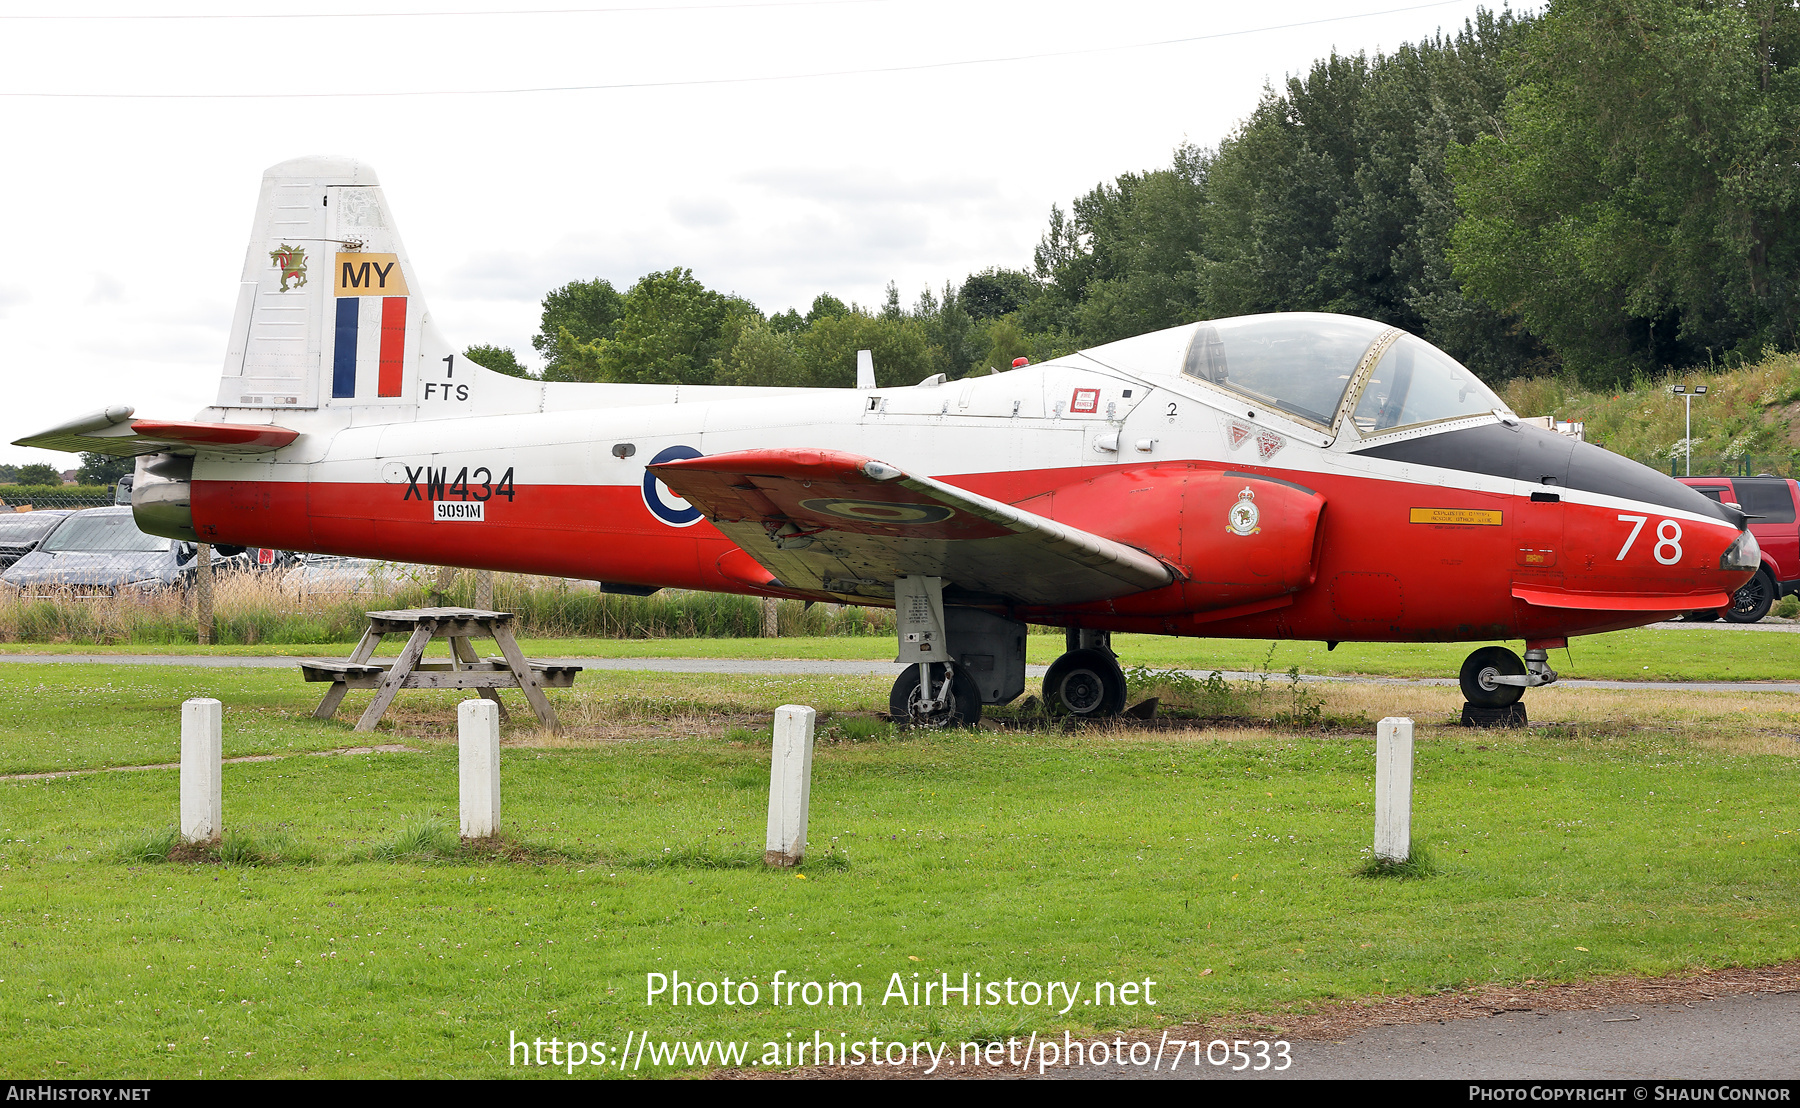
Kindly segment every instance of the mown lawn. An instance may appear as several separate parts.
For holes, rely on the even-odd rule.
[[[1625,680],[1794,680],[1800,673],[1800,634],[1704,629],[1665,630],[1639,629],[1573,639],[1569,650],[1552,652],[1551,665],[1565,677]],[[1342,643],[1333,651],[1323,643],[1117,635],[1113,643],[1124,664],[1166,668],[1251,671],[1266,667],[1281,673],[1294,666],[1309,674],[1454,677],[1468,654],[1482,643],[1452,644]],[[885,635],[799,638],[641,639],[520,639],[523,650],[533,657],[801,659],[892,660],[895,646]],[[0,643],[0,654],[144,654],[246,656],[347,657],[351,644],[274,644],[216,647]],[[1029,662],[1046,666],[1063,651],[1062,635],[1034,634],[1027,639]],[[403,641],[395,635],[383,643],[382,656],[398,654]],[[1522,642],[1505,644],[1522,652]]]
[[[0,783],[0,1069],[12,1076],[506,1076],[510,1035],[621,1045],[627,1034],[762,1042],[804,1037],[958,1038],[1137,1026],[1342,997],[1800,958],[1800,802],[1794,757],[1709,746],[1644,692],[1612,721],[1478,735],[1432,722],[1420,729],[1415,836],[1434,872],[1414,881],[1358,877],[1372,833],[1373,736],[1267,730],[899,735],[827,721],[814,766],[810,861],[798,874],[761,867],[769,750],[758,728],[706,726],[758,701],[879,702],[883,681],[754,686],[713,678],[648,678],[639,691],[587,706],[570,693],[564,711],[696,719],[691,736],[596,742],[511,729],[502,762],[507,853],[464,856],[439,840],[456,815],[456,762],[445,721],[451,701],[420,697],[379,740],[417,752],[287,758],[225,767],[226,826],[312,862],[250,866],[132,861],[176,817],[176,772],[162,769]],[[174,760],[179,699],[219,683],[218,672],[0,667],[14,711],[0,737],[7,762],[29,764],[35,726],[43,750],[93,766]],[[891,974],[1026,981],[1153,981],[1156,1006],[921,1008],[880,1001]],[[315,691],[286,673],[231,672],[226,752],[325,750],[367,741],[343,724],[306,720]],[[680,972],[684,979],[761,982],[761,1003],[749,1007],[645,1005],[646,974]],[[861,982],[862,1006],[772,1008],[768,984],[778,970],[802,980]]]

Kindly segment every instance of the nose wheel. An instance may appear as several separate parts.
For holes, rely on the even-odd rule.
[[[1522,659],[1508,648],[1493,646],[1475,650],[1464,662],[1459,675],[1459,684],[1469,706],[1480,709],[1506,708],[1518,702],[1526,688],[1550,684],[1557,680],[1557,675],[1548,665],[1546,648],[1530,647]]]
[[[1527,672],[1523,661],[1509,649],[1502,647],[1485,647],[1470,654],[1461,667],[1459,682],[1466,702],[1481,708],[1502,708],[1518,702],[1523,694],[1524,684],[1497,680],[1503,677],[1523,678]]]

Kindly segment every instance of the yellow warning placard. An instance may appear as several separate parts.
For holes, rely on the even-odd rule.
[[[386,296],[408,296],[405,280],[398,264],[397,253],[358,253],[340,252],[335,255],[334,274],[335,295],[339,297]]]
[[[1415,507],[1410,509],[1410,523],[1418,524],[1474,526],[1498,526],[1502,524],[1502,512],[1497,510],[1485,510],[1450,508],[1433,508]]]

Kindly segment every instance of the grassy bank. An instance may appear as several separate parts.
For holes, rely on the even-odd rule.
[[[1447,691],[1366,686],[1320,690],[1332,711],[1401,709],[1421,719],[1414,837],[1429,859],[1429,877],[1407,880],[1359,878],[1371,832],[1372,737],[1235,727],[1197,731],[982,732],[908,736],[845,725],[885,696],[885,683],[637,676],[640,684],[559,692],[568,735],[509,728],[503,759],[505,843],[473,850],[456,845],[453,697],[410,694],[385,741],[415,753],[298,757],[365,740],[343,725],[311,722],[292,678],[250,675],[226,700],[226,751],[292,755],[225,767],[225,808],[236,864],[152,861],[175,816],[175,772],[158,770],[0,783],[0,917],[13,944],[0,972],[0,1066],[16,1077],[186,1076],[504,1077],[510,1037],[580,1039],[616,1053],[626,1036],[763,1044],[807,1037],[957,1040],[1156,1025],[1227,1012],[1298,1010],[1324,998],[1453,990],[1474,985],[1780,961],[1800,956],[1796,758],[1769,753],[1768,725],[1794,730],[1786,697],[1559,692],[1533,713],[1556,726],[1478,737],[1448,726]],[[171,760],[180,698],[215,674],[71,670],[54,716],[24,685],[37,675],[0,666],[10,702],[32,705],[0,738],[14,767],[78,734],[87,766]],[[829,706],[814,766],[810,861],[797,875],[760,866],[768,777],[767,706],[785,698]],[[1154,981],[1156,1005],[932,1007],[880,1003],[890,980],[964,973],[1038,981]],[[759,1005],[646,1006],[646,974],[679,971],[685,980],[757,980]],[[800,980],[859,982],[862,1005],[771,1007],[767,985],[778,970]]]
[[[1768,473],[1800,477],[1800,354],[1771,354],[1755,363],[1723,365],[1712,371],[1690,371],[1659,377],[1640,376],[1627,387],[1595,392],[1561,377],[1517,378],[1500,390],[1504,399],[1519,414],[1585,422],[1587,439],[1615,452],[1668,472],[1671,457],[1682,458],[1687,450],[1687,405],[1668,391],[1671,385],[1707,386],[1707,394],[1692,401],[1693,473]]]

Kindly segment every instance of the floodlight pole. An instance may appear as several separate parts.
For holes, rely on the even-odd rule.
[[[1684,439],[1685,451],[1685,476],[1691,476],[1692,445],[1691,422],[1691,402],[1695,395],[1705,395],[1708,386],[1702,385],[1697,386],[1690,392],[1685,386],[1677,385],[1671,388],[1671,392],[1683,396],[1686,412],[1686,419]]]

